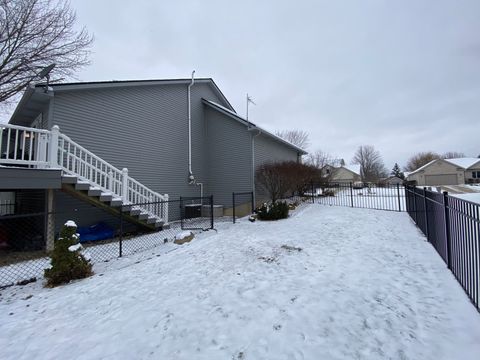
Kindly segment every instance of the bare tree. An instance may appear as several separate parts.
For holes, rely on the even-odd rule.
[[[3,104],[20,92],[31,82],[37,78],[40,69],[52,63],[56,63],[55,76],[60,77],[70,77],[80,68],[88,64],[89,49],[93,39],[84,28],[77,31],[74,27],[76,20],[76,13],[71,9],[68,1],[38,0],[0,0],[0,100]]]
[[[362,181],[369,182],[375,182],[384,177],[388,174],[380,154],[372,145],[361,145],[357,150],[352,161],[353,164],[359,164],[361,169],[361,175]]]
[[[334,172],[332,168],[340,164],[339,160],[335,158],[331,155],[327,153],[320,150],[314,152],[309,154],[306,159],[306,164],[310,165],[318,169],[318,177],[317,181],[320,185],[323,183],[328,183],[330,180]]]
[[[414,155],[408,160],[406,166],[404,167],[405,171],[414,171],[420,167],[436,159],[442,158],[441,157],[440,155],[436,153],[431,151],[426,151],[428,152],[421,152]]]
[[[459,152],[452,151],[444,153],[441,157],[444,159],[448,159],[461,158],[465,157],[465,154],[460,152]]]
[[[286,130],[284,131],[276,131],[275,134],[280,137],[289,142],[303,149],[305,149],[309,146],[310,142],[309,140],[309,136],[307,132],[302,130]]]

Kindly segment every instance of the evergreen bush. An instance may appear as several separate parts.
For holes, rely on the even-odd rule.
[[[271,204],[264,204],[259,208],[257,210],[258,219],[263,220],[277,220],[287,218],[289,211],[289,207],[287,203],[278,201]]]
[[[89,260],[82,253],[83,248],[76,233],[77,228],[75,223],[73,221],[69,221],[63,226],[59,237],[55,243],[54,249],[51,256],[51,268],[45,270],[44,275],[47,280],[47,286],[55,286],[67,283],[72,280],[85,278],[92,275],[92,265]]]

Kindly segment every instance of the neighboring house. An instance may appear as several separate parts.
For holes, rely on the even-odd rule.
[[[475,183],[480,182],[480,158],[457,158],[455,159],[436,159],[419,168],[412,172],[408,173],[407,180],[415,183],[420,186],[453,185],[469,183]]]
[[[133,203],[159,201],[186,196],[214,195],[214,203],[229,208],[233,192],[255,191],[254,170],[261,163],[288,160],[299,161],[306,151],[276,136],[239,116],[211,78],[198,79],[152,80],[71,83],[32,86],[26,90],[8,124],[0,127],[0,191],[13,191],[18,201],[28,205],[30,198],[48,195],[39,208],[55,209],[56,214],[74,208],[82,201],[102,203],[117,212]],[[151,228],[160,227],[174,218],[174,211],[178,212],[178,203],[175,208],[162,206],[156,210],[145,207],[137,214],[132,211],[130,220]],[[100,220],[101,212],[92,211],[90,215],[78,220],[80,225],[90,225]]]
[[[404,181],[402,178],[395,176],[391,176],[386,178],[385,178],[380,181],[380,183],[383,183],[387,185],[400,185],[404,183]]]
[[[360,169],[360,165],[356,164],[357,165],[342,165],[338,167],[330,167],[329,170],[331,173],[331,182],[352,183],[361,181]]]

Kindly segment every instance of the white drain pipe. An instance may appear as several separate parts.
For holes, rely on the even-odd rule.
[[[191,83],[188,86],[188,147],[189,145],[188,152],[188,183],[190,184],[194,184],[195,182],[195,178],[192,171],[192,144],[191,123],[191,88],[194,84],[194,79],[195,69],[192,73]]]
[[[252,133],[251,144],[251,152],[252,172],[251,176],[252,178],[252,182],[253,202],[253,206],[256,207],[256,196],[255,191],[256,193],[255,182],[255,137],[259,136],[262,132],[258,128],[254,128],[249,125],[247,129],[248,131],[252,131],[256,130],[257,134],[253,135]]]

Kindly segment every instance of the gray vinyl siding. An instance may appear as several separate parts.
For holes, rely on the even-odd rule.
[[[263,134],[258,135],[260,136],[255,137],[255,167],[263,163],[273,162],[288,161],[298,161],[298,153],[293,149],[289,147],[274,139]]]
[[[48,188],[59,189],[61,186],[61,170],[20,168],[10,167],[2,167],[0,170],[0,189],[50,189]]]
[[[159,193],[168,193],[172,199],[181,196],[199,196],[199,187],[188,185],[187,181],[188,169],[188,135],[187,86],[182,84],[171,85],[145,86],[89,90],[57,91],[55,98],[52,125],[59,125],[61,131],[92,152],[119,168],[129,168],[129,175]],[[208,84],[195,84],[192,88],[192,169],[198,182],[206,182],[205,122],[201,97],[214,101],[220,102]]]
[[[210,193],[214,194],[214,202],[229,207],[232,201],[232,192],[246,192],[251,191],[252,187],[251,174],[251,134],[247,130],[246,126],[215,110],[205,106],[205,113],[207,120],[207,137],[208,180],[206,190]]]

